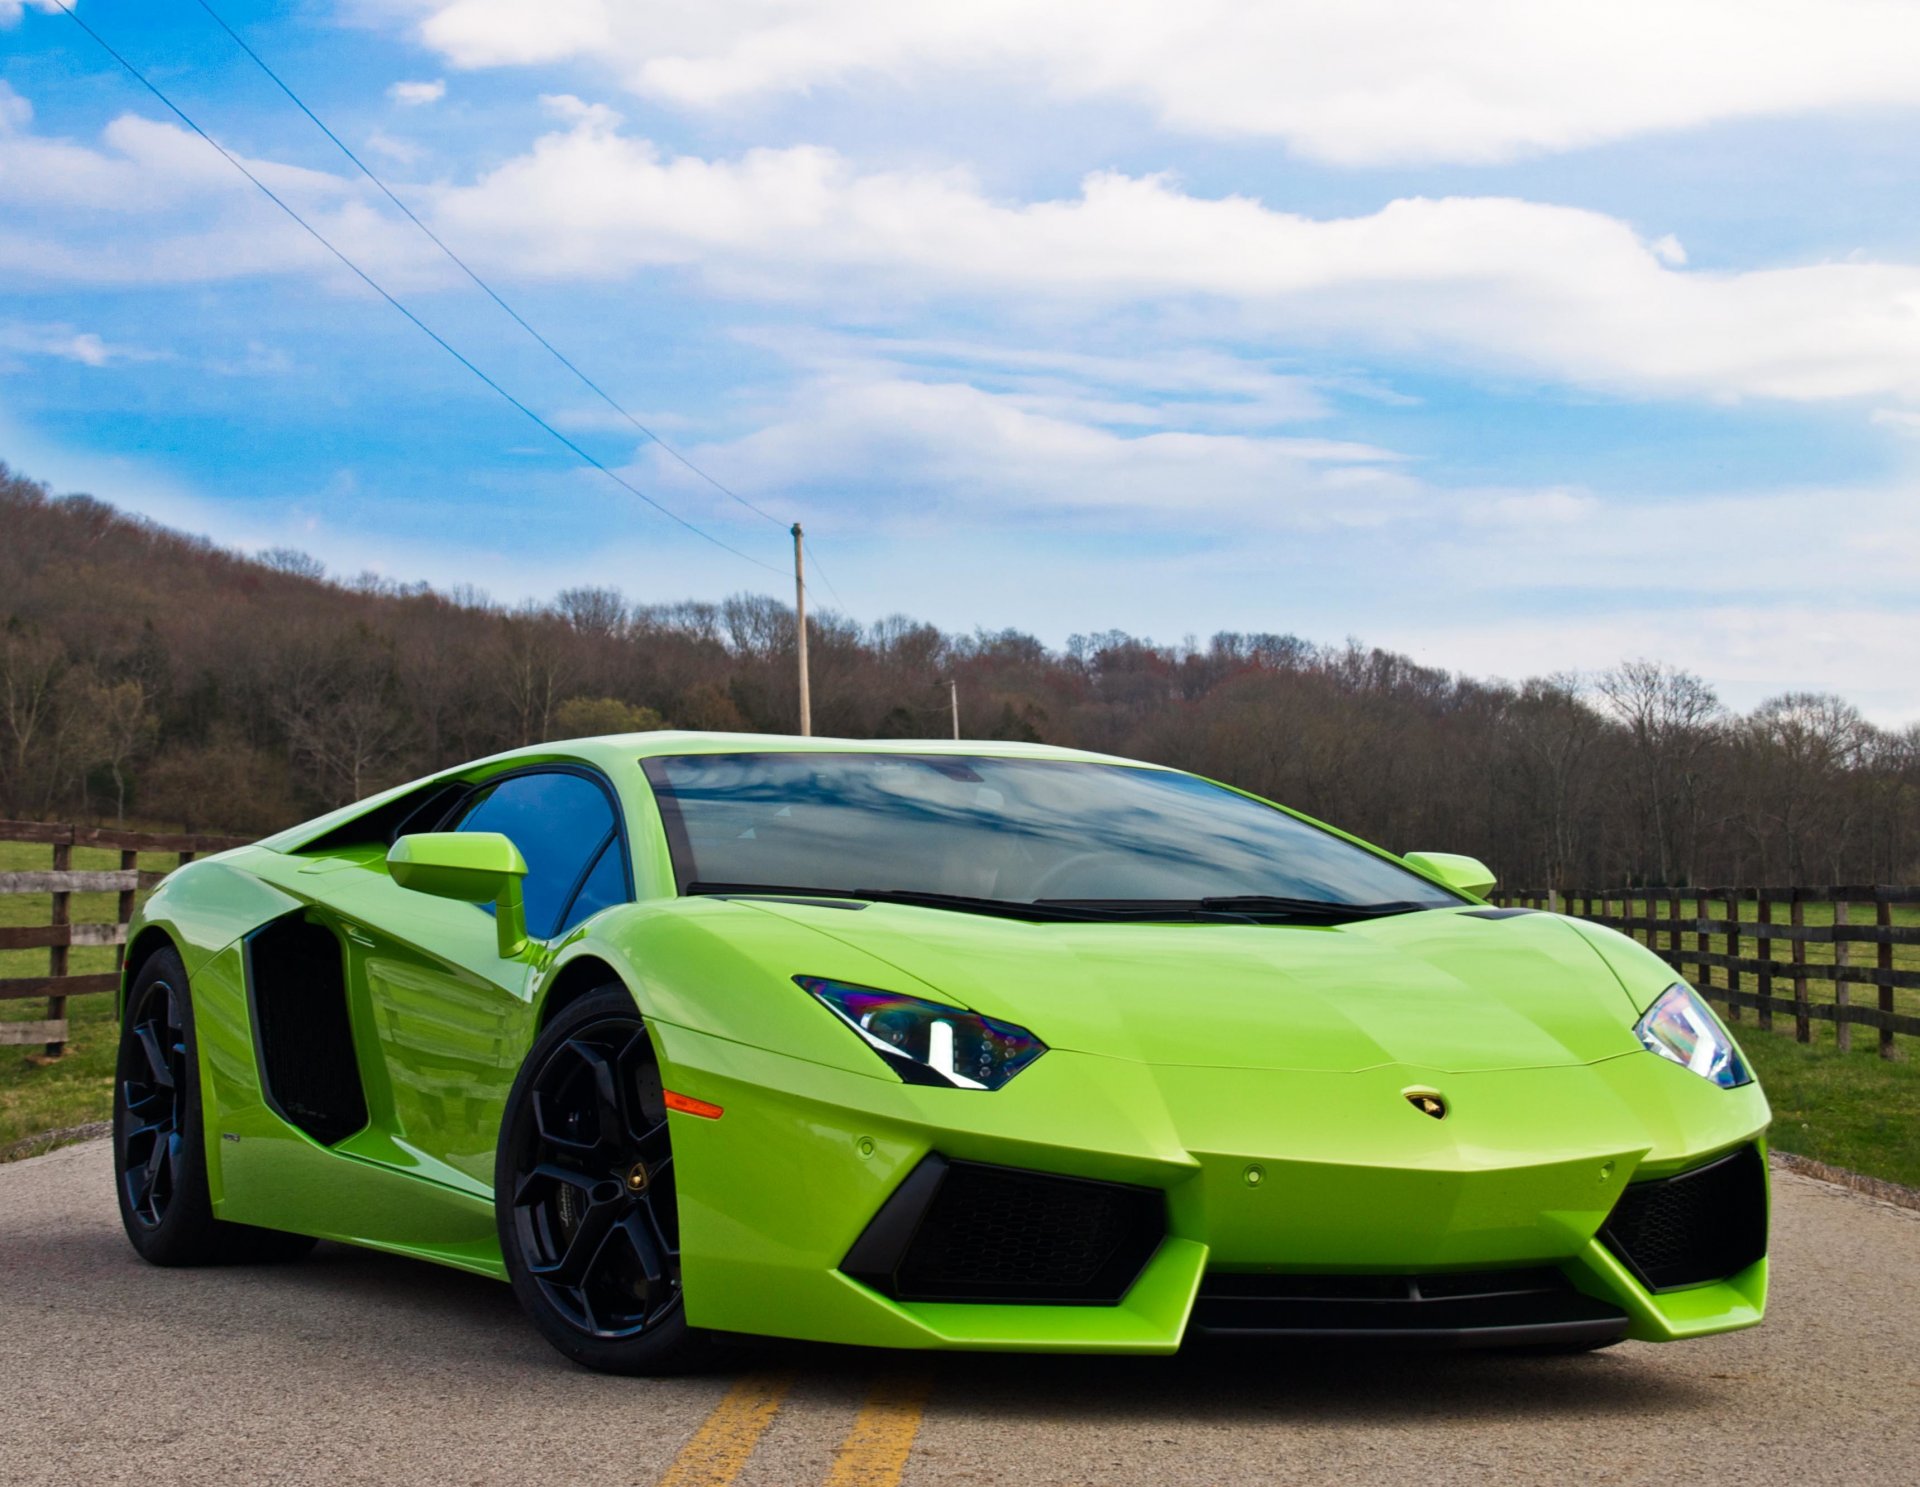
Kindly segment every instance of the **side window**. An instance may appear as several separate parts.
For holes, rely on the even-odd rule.
[[[607,907],[628,902],[630,894],[621,845],[617,837],[609,838],[555,933],[562,933]]]
[[[554,772],[513,776],[484,791],[462,813],[455,830],[500,832],[513,841],[529,865],[523,888],[528,934],[544,940],[553,936],[565,909],[589,869],[609,845],[618,866],[618,840],[612,806],[603,790],[591,780],[578,774]]]

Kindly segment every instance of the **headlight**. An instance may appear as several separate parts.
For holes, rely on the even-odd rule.
[[[1733,1042],[1703,1000],[1689,985],[1679,982],[1665,991],[1634,1027],[1643,1045],[1650,1051],[1683,1066],[1722,1087],[1731,1088],[1751,1082],[1752,1077]]]
[[[1046,1051],[1046,1045],[1026,1029],[982,1016],[971,1011],[905,995],[809,976],[794,976],[794,981],[842,1019],[907,1082],[970,1089],[997,1090]]]

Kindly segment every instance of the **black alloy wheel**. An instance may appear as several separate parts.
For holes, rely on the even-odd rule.
[[[588,1367],[615,1372],[667,1372],[687,1368],[706,1337],[685,1324],[674,1169],[661,1076],[651,1039],[624,987],[596,992],[563,1010],[538,1040],[509,1098],[496,1171],[496,1201],[502,1249],[517,1295],[543,1333],[565,1354]]]
[[[183,1183],[185,1093],[188,1087],[186,1020],[182,992],[164,973],[147,980],[127,1018],[120,1077],[120,1106],[115,1133],[122,1204],[132,1223],[157,1230]]]
[[[116,1196],[126,1234],[136,1251],[151,1263],[168,1266],[293,1259],[307,1252],[315,1244],[313,1238],[216,1219],[211,1199],[196,1054],[195,1013],[187,974],[178,953],[169,947],[147,957],[133,978],[123,1014],[115,1073],[113,1135]]]

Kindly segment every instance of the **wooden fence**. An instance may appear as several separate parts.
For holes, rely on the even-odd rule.
[[[1875,885],[1860,887],[1630,889],[1496,892],[1493,901],[1510,906],[1552,909],[1604,924],[1636,938],[1683,972],[1703,994],[1725,1006],[1730,1023],[1752,1010],[1761,1029],[1772,1031],[1777,1013],[1791,1017],[1796,1040],[1810,1043],[1815,1021],[1832,1022],[1837,1047],[1851,1049],[1856,1025],[1875,1029],[1881,1058],[1897,1058],[1895,1035],[1920,1036],[1920,897],[1920,887]],[[1856,1002],[1856,988],[1868,995]]]
[[[50,870],[0,871],[0,895],[50,895],[49,922],[24,926],[0,925],[0,950],[47,949],[46,975],[0,979],[0,1000],[46,997],[45,1020],[0,1020],[0,1045],[44,1044],[47,1056],[61,1055],[68,1036],[66,1001],[72,996],[114,991],[125,956],[126,934],[138,894],[160,882],[166,871],[142,870],[141,855],[174,854],[182,865],[199,854],[244,844],[248,838],[187,834],[163,834],[47,823],[0,820],[0,843],[48,845],[51,849]],[[75,947],[114,947],[114,971],[79,975],[69,974],[70,950]],[[115,919],[73,922],[72,894],[114,894]],[[73,869],[75,847],[118,851],[119,869]]]

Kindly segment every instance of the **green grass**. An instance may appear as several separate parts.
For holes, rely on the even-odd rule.
[[[1791,1035],[1748,1028],[1739,1038],[1775,1112],[1770,1141],[1777,1148],[1845,1169],[1920,1188],[1920,1063],[1883,1061],[1873,1051],[1842,1053],[1830,1047],[1798,1044]]]
[[[108,1119],[117,1033],[111,995],[94,993],[67,1001],[70,1035],[66,1056],[45,1068],[29,1062],[41,1047],[0,1046],[0,1151],[27,1135]],[[0,894],[0,926],[48,925],[51,918],[51,896]],[[112,923],[117,917],[117,893],[71,894],[68,913],[74,923]],[[0,871],[49,870],[52,865],[52,846],[0,842]],[[0,978],[39,976],[49,970],[49,953],[46,949],[0,950]],[[77,947],[70,951],[69,972],[78,975],[114,971],[116,953],[112,947]],[[71,866],[76,870],[118,870],[121,861],[117,849],[74,848]],[[36,1021],[46,1018],[46,1002],[36,999],[0,1000],[0,1021]],[[169,870],[178,862],[174,853],[141,853],[142,870]]]

